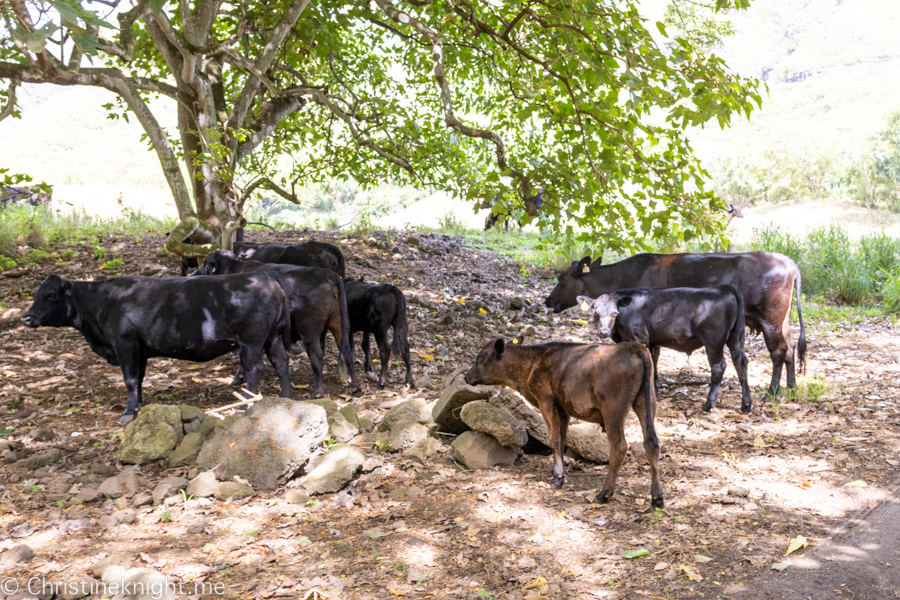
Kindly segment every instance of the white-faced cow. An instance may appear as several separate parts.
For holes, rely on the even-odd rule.
[[[370,334],[374,335],[379,350],[381,366],[377,386],[379,390],[386,386],[392,346],[394,352],[400,355],[405,364],[406,370],[405,382],[411,386],[414,386],[408,337],[407,306],[404,294],[399,288],[390,284],[377,284],[366,283],[360,280],[345,280],[350,326],[350,339],[351,351],[353,346],[353,335],[357,332],[363,332],[362,347],[364,355],[364,368],[367,374],[373,374],[373,369],[370,354]],[[392,343],[388,344],[387,333],[390,328],[394,329]]]
[[[292,342],[302,342],[309,358],[313,374],[312,397],[324,396],[324,381],[323,377],[325,338],[327,332],[331,332],[339,351],[338,365],[343,379],[349,376],[352,390],[355,394],[361,389],[353,368],[352,349],[350,342],[350,325],[346,294],[342,279],[332,270],[314,267],[299,267],[283,264],[270,264],[254,261],[239,261],[229,251],[217,251],[207,256],[204,262],[197,270],[197,275],[226,275],[234,273],[248,273],[267,272],[278,276],[283,280],[290,306],[290,333]],[[243,374],[239,371],[235,379],[240,382]]]
[[[575,262],[559,275],[559,281],[546,300],[546,305],[557,312],[575,306],[579,295],[595,297],[626,288],[716,287],[727,284],[735,286],[744,298],[747,326],[753,331],[762,333],[773,362],[773,374],[768,393],[777,394],[783,367],[787,362],[787,384],[790,389],[795,386],[795,365],[802,373],[805,365],[806,339],[801,306],[801,277],[799,268],[789,257],[776,253],[750,252],[737,254],[639,254],[610,265],[601,265],[602,258],[592,263],[589,256]],[[795,354],[790,328],[790,309],[794,290],[796,288],[800,335]]]
[[[119,422],[126,423],[134,419],[142,401],[142,383],[148,358],[163,357],[202,362],[211,360],[237,349],[250,392],[257,392],[264,368],[261,355],[265,352],[279,376],[282,396],[292,398],[287,351],[289,340],[289,308],[279,275],[262,272],[224,277],[167,278],[163,279],[135,276],[125,276],[97,282],[71,282],[51,274],[35,291],[33,304],[22,320],[29,327],[51,326],[56,327],[70,326],[81,332],[91,349],[111,364],[121,367],[128,394],[127,406]]]
[[[624,461],[628,447],[624,433],[625,420],[630,410],[635,410],[643,431],[643,445],[650,465],[652,506],[662,508],[664,504],[662,487],[658,476],[659,442],[655,429],[656,400],[652,359],[645,345],[633,343],[610,345],[555,343],[526,346],[505,343],[503,339],[498,339],[483,348],[465,377],[467,384],[505,385],[519,392],[532,404],[538,407],[547,424],[554,460],[553,486],[562,487],[564,480],[564,465],[563,458],[570,417],[598,424],[605,430],[609,441],[610,457],[606,481],[594,501],[604,504],[612,496],[619,471]]]
[[[734,286],[727,285],[716,288],[630,288],[592,298],[583,295],[577,298],[583,309],[592,311],[599,336],[612,338],[616,343],[635,342],[647,345],[650,349],[657,378],[660,346],[690,354],[701,347],[705,349],[711,370],[711,382],[707,400],[701,409],[708,412],[715,406],[726,366],[724,351],[727,344],[741,385],[742,393],[742,412],[749,413],[753,404],[747,379],[747,360],[744,352],[745,320],[743,297]]]

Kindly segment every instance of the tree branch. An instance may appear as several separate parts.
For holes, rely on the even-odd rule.
[[[0,111],[0,123],[6,118],[12,115],[16,104],[16,89],[20,82],[16,79],[12,79],[9,85],[7,101],[6,105]]]

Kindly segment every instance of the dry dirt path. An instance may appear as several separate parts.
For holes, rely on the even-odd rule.
[[[56,447],[62,460],[41,471],[0,463],[0,551],[25,542],[35,551],[30,563],[1,568],[0,576],[53,578],[56,582],[81,577],[103,556],[119,551],[177,581],[226,582],[229,599],[303,598],[314,587],[335,600],[447,598],[522,600],[528,597],[567,600],[659,598],[754,598],[759,591],[787,594],[805,584],[804,560],[815,560],[859,585],[874,579],[836,553],[839,545],[858,545],[884,566],[881,581],[889,590],[897,560],[864,547],[870,540],[834,534],[847,520],[864,519],[881,537],[872,543],[896,551],[895,518],[900,461],[900,343],[894,323],[882,317],[827,319],[808,305],[809,366],[798,397],[767,400],[759,393],[770,379],[771,365],[760,338],[747,338],[754,411],[741,416],[739,389],[730,365],[716,411],[700,414],[709,372],[704,360],[663,351],[657,427],[663,441],[662,473],[667,509],[655,512],[649,506],[647,468],[640,456],[626,462],[612,503],[603,506],[587,503],[604,478],[606,466],[572,460],[564,489],[551,489],[549,457],[527,454],[510,469],[469,472],[454,462],[448,447],[430,464],[411,464],[398,455],[381,454],[384,466],[356,479],[348,490],[300,506],[286,502],[283,490],[239,502],[191,501],[182,505],[136,507],[136,521],[103,530],[98,519],[116,510],[111,501],[72,506],[55,500],[122,469],[112,458],[122,428],[116,423],[125,395],[120,372],[90,352],[80,335],[71,330],[25,329],[18,321],[36,284],[51,272],[75,279],[104,276],[88,245],[71,246],[72,256],[50,258],[23,278],[0,278],[0,392],[0,436],[9,441],[20,458]],[[392,367],[389,388],[380,393],[366,380],[364,397],[350,398],[337,379],[333,345],[327,351],[326,393],[377,420],[390,406],[408,398],[436,399],[442,378],[470,362],[487,339],[527,332],[532,343],[554,340],[593,341],[592,332],[573,311],[554,316],[543,311],[542,301],[554,283],[552,276],[467,247],[448,236],[422,235],[417,246],[400,234],[315,235],[342,245],[350,275],[399,285],[408,296],[415,377],[421,389],[402,389],[399,368]],[[230,403],[234,357],[199,364],[156,359],[147,367],[146,401],[190,405],[205,409]],[[142,242],[116,237],[101,240],[107,259],[123,258],[122,273],[177,272],[177,260],[158,252],[162,236],[146,236]],[[154,464],[141,467],[139,483],[148,492],[161,478],[190,472]],[[791,539],[801,535],[820,545],[790,556],[794,564],[781,574],[770,568],[783,559]],[[293,378],[300,400],[311,374],[304,356],[293,356]],[[266,240],[297,240],[308,233],[255,234]],[[513,297],[534,301],[535,309],[508,310]],[[625,432],[631,443],[641,439],[634,417]],[[628,561],[624,552],[644,547],[650,555]],[[268,375],[263,391],[275,392],[274,378]],[[49,440],[37,432],[48,427],[55,433]],[[798,576],[797,588],[783,587]]]

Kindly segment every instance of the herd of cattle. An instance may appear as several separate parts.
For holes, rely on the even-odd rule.
[[[724,353],[727,346],[741,383],[743,413],[752,410],[744,345],[746,327],[762,333],[774,366],[769,392],[777,393],[785,363],[789,388],[805,361],[806,339],[800,303],[801,275],[794,261],[780,254],[755,252],[739,254],[640,254],[611,265],[586,257],[563,271],[545,304],[557,313],[577,305],[593,314],[599,337],[611,337],[615,345],[580,344],[557,342],[528,346],[499,339],[485,345],[464,378],[470,384],[505,385],[516,390],[541,411],[550,435],[555,487],[563,484],[566,434],[570,417],[600,424],[609,438],[610,460],[606,481],[596,501],[608,501],[627,450],[623,427],[629,410],[635,410],[643,430],[644,446],[650,466],[652,506],[663,507],[663,493],[658,474],[659,443],[655,429],[657,363],[661,346],[689,353],[704,347],[711,367],[711,385],[703,410],[714,408],[726,366]],[[413,386],[405,296],[396,286],[346,279],[343,253],[333,244],[310,241],[295,245],[235,243],[232,251],[215,251],[201,263],[183,258],[181,277],[162,278],[127,276],[92,282],[67,281],[52,274],[35,290],[33,304],[22,320],[29,326],[75,327],[99,356],[121,367],[129,399],[120,423],[133,421],[141,405],[143,379],[148,358],[163,357],[204,362],[236,350],[241,362],[233,382],[256,394],[261,381],[265,353],[279,378],[282,396],[292,398],[287,351],[299,341],[307,352],[313,373],[312,397],[322,396],[325,337],[329,331],[338,345],[341,376],[355,395],[362,390],[354,372],[353,333],[363,332],[364,370],[374,376],[368,341],[373,334],[380,353],[379,389],[385,387],[392,346],[406,364],[405,383]],[[793,345],[789,319],[795,289],[800,329],[798,345]]]

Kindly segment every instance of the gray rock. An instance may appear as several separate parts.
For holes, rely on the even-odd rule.
[[[741,486],[730,486],[727,491],[728,495],[739,497],[745,497],[749,496],[749,489],[745,487]]]
[[[326,415],[329,416],[338,411],[338,408],[336,402],[328,398],[319,398],[307,400],[304,402],[315,405],[320,406],[326,410]]]
[[[428,428],[420,423],[409,423],[402,427],[396,426],[391,430],[389,438],[386,445],[386,449],[391,452],[399,452],[407,450],[413,446],[418,442],[428,437],[429,433]]]
[[[137,419],[127,425],[123,434],[123,439],[114,455],[115,459],[126,464],[146,464],[164,457],[170,453],[182,439],[183,433],[181,415],[178,406],[155,404],[149,404],[142,408]]]
[[[440,431],[455,434],[459,434],[467,430],[468,426],[460,419],[459,414],[462,407],[469,402],[488,399],[495,388],[488,386],[471,386],[465,383],[464,376],[469,367],[463,367],[454,372],[445,382],[444,388],[437,402],[434,406],[432,412],[433,419],[438,425]]]
[[[346,486],[361,468],[366,459],[364,451],[357,447],[346,445],[341,445],[328,452],[318,463],[314,470],[300,479],[299,483],[309,494],[313,495],[338,492]]]
[[[404,457],[422,464],[426,464],[432,456],[433,456],[441,449],[441,443],[437,440],[431,437],[425,437],[417,442],[404,453]]]
[[[119,566],[126,570],[132,566],[132,560],[126,556],[121,554],[111,554],[93,565],[90,570],[94,577],[98,578],[102,578],[107,568],[113,565]]]
[[[121,579],[115,579],[121,582],[121,589],[135,590],[133,594],[125,595],[122,600],[175,600],[177,587],[171,584],[169,577],[158,571],[142,568],[128,569],[122,574]]]
[[[125,496],[121,496],[123,497],[118,498],[113,501],[114,506],[118,509],[121,510],[128,508],[129,504],[128,500]]]
[[[591,423],[578,423],[569,426],[566,442],[567,447],[586,460],[597,463],[608,464],[609,460],[609,444],[606,434],[602,432],[599,425]]]
[[[51,449],[41,452],[35,454],[26,459],[25,465],[28,470],[35,471],[41,468],[58,462],[61,458],[61,453],[59,449],[55,448],[51,448]]]
[[[365,432],[370,432],[374,429],[374,425],[372,419],[367,417],[358,417],[358,424],[360,431]]]
[[[132,500],[132,506],[139,507],[153,504],[153,498],[151,494],[145,493],[136,494]]]
[[[489,402],[493,405],[504,409],[518,421],[532,437],[545,445],[550,447],[550,441],[546,423],[541,414],[524,400],[522,396],[516,392],[507,388],[502,388],[490,398]]]
[[[370,456],[365,459],[360,471],[367,473],[372,471],[378,468],[383,466],[384,462],[382,458],[374,456]]]
[[[282,398],[267,397],[256,403],[228,430],[218,434],[204,444],[197,461],[198,467],[209,470],[214,468],[216,476],[221,480],[233,480],[235,475],[247,480],[255,490],[271,491],[284,484],[298,473],[314,451],[327,436],[328,428],[326,409],[311,402],[296,402]]]
[[[186,492],[189,496],[194,496],[198,498],[213,496],[215,495],[218,485],[215,475],[212,471],[206,471],[201,473],[189,482]]]
[[[503,445],[512,448],[520,448],[526,444],[528,437],[526,429],[508,412],[502,408],[484,401],[475,401],[464,405],[460,412],[460,417],[465,424],[474,430],[489,434]]]
[[[117,469],[112,465],[107,464],[103,463],[92,463],[89,468],[89,472],[92,474],[102,475],[104,477],[109,477],[113,476],[117,474]]]
[[[56,435],[53,429],[49,427],[46,427],[37,429],[30,434],[33,440],[41,442],[47,442],[56,439]]]
[[[0,452],[4,452],[11,449],[11,447],[8,441],[4,439],[0,439]]]
[[[0,554],[0,565],[12,565],[29,561],[33,558],[33,552],[31,548],[24,544],[19,544]]]
[[[377,430],[381,432],[387,432],[392,431],[396,426],[402,428],[411,423],[426,424],[432,422],[432,416],[424,399],[416,398],[404,402],[388,410],[381,422],[377,425]]]
[[[181,416],[183,422],[191,421],[197,419],[202,420],[206,417],[204,411],[194,406],[183,404],[178,406]]]
[[[129,494],[136,493],[140,488],[140,484],[137,475],[136,467],[129,467],[120,472],[116,477],[124,493]]]
[[[289,504],[298,505],[305,505],[310,498],[309,494],[305,490],[297,488],[286,490],[285,499]]]
[[[355,426],[358,430],[362,430],[356,407],[352,404],[347,404],[346,406],[342,407],[339,411],[344,417],[348,422]]]
[[[195,431],[201,434],[208,439],[220,431],[224,431],[229,429],[240,419],[242,415],[236,414],[225,417],[221,419],[215,416],[209,416],[202,421]]]
[[[12,448],[8,448],[0,452],[0,459],[6,464],[15,462],[19,460],[18,455]]]
[[[346,443],[360,433],[358,427],[349,422],[341,412],[334,412],[327,418],[329,429],[328,436],[336,442],[341,442]]]
[[[164,479],[157,484],[152,493],[152,500],[154,504],[160,504],[166,498],[178,492],[179,489],[187,490],[189,486],[189,482],[185,477],[173,476]]]
[[[457,437],[451,445],[453,449],[454,458],[471,470],[480,469],[486,469],[496,465],[511,466],[516,461],[518,454],[517,450],[502,445],[493,437],[485,433],[474,431],[466,431]]]
[[[406,239],[406,243],[411,246],[420,246],[420,240],[418,237],[414,236],[408,236]]]
[[[233,481],[224,481],[219,483],[215,495],[216,499],[224,501],[229,499],[237,500],[253,496],[255,492],[252,487]]]
[[[201,517],[197,517],[189,522],[187,526],[187,534],[200,534],[205,532],[209,524],[208,518]],[[236,496],[233,497],[237,498]]]
[[[102,583],[96,579],[88,576],[85,576],[78,579],[66,581],[64,585],[59,587],[60,591],[57,597],[62,600],[78,600],[90,595],[100,595],[102,592]]]
[[[117,519],[119,523],[128,524],[133,524],[136,520],[137,515],[135,510],[130,508],[121,509],[114,512],[112,516],[113,516]]]
[[[531,304],[529,301],[521,297],[515,297],[510,300],[509,306],[509,310],[517,311],[522,309]]]
[[[101,496],[100,492],[97,489],[83,488],[71,499],[71,503],[76,505],[79,504],[87,504],[98,500]]]
[[[197,432],[193,432],[185,435],[180,444],[168,455],[168,463],[170,468],[196,464],[197,459],[205,439],[203,435]]]
[[[118,519],[113,515],[105,515],[100,517],[98,521],[98,525],[102,528],[107,529],[111,529],[116,527],[119,523]]]
[[[376,439],[373,434],[366,432],[367,433],[362,433],[356,436],[348,442],[351,445],[357,446],[367,450],[371,450],[375,448],[376,444]]]
[[[123,495],[123,491],[118,478],[114,476],[108,478],[97,488],[97,492],[102,495],[109,498],[117,498]]]

